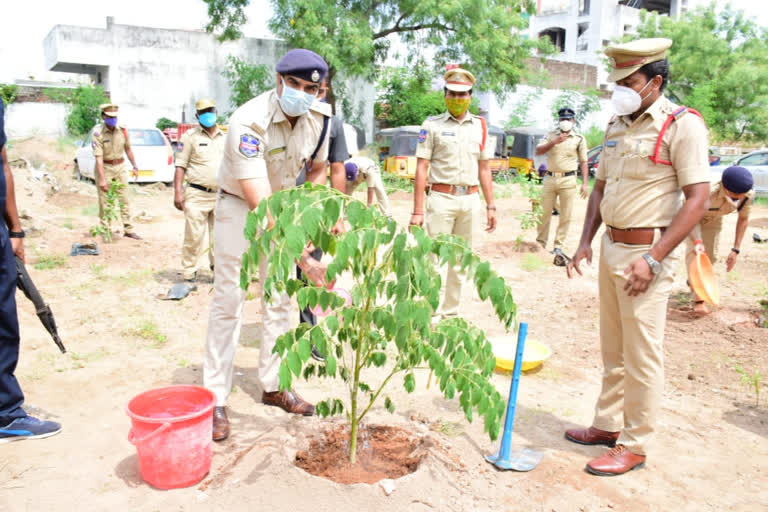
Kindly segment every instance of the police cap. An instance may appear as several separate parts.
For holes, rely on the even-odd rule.
[[[295,49],[287,52],[276,65],[276,71],[283,75],[291,75],[310,82],[320,83],[328,71],[328,66],[324,59],[314,52],[306,49]]]
[[[648,38],[633,41],[608,47],[605,51],[605,55],[609,58],[613,70],[609,73],[608,81],[615,82],[624,79],[645,65],[654,62],[666,59],[666,50],[673,44],[672,40],[665,38]]]
[[[560,119],[572,119],[575,117],[575,113],[573,109],[567,107],[559,110],[558,113]]]
[[[447,70],[444,75],[445,87],[446,89],[458,92],[463,92],[471,90],[475,81],[474,75],[470,72],[459,67],[454,67]]]
[[[210,108],[215,108],[216,106],[215,102],[211,99],[200,99],[196,102],[195,106],[197,111],[201,111]]]
[[[105,115],[109,117],[118,117],[118,109],[119,109],[118,105],[110,103],[104,103],[99,106],[101,112]]]
[[[722,185],[729,191],[733,193],[738,194],[749,192],[753,188],[754,182],[753,177],[749,170],[740,166],[730,166],[722,173]]]

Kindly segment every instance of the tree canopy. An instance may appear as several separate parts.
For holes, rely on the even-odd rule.
[[[687,13],[677,20],[645,12],[637,32],[639,37],[667,37],[675,41],[669,52],[670,72],[668,95],[680,103],[700,111],[707,123],[711,134],[721,140],[768,140],[768,61],[764,58],[768,53],[768,38],[765,30],[743,14],[728,7],[718,12],[713,4]]]
[[[397,35],[408,57],[415,58],[428,53],[435,69],[442,69],[446,63],[461,63],[471,69],[477,78],[480,89],[502,94],[508,92],[520,81],[525,72],[525,61],[536,47],[544,52],[552,47],[547,40],[528,39],[523,33],[528,24],[527,14],[536,11],[533,1],[488,0],[481,2],[466,0],[270,0],[274,14],[268,25],[275,35],[286,40],[290,46],[312,49],[324,57],[331,67],[330,79],[337,71],[347,76],[374,77],[378,65],[392,52],[400,50],[392,45],[391,35]],[[203,0],[208,4],[209,20],[206,30],[216,33],[222,41],[242,37],[241,27],[247,21],[243,11],[251,0]]]

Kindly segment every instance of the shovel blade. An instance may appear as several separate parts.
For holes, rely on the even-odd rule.
[[[490,455],[485,457],[487,461],[502,470],[512,470],[521,472],[525,472],[533,470],[539,464],[543,457],[543,453],[534,450],[529,448],[525,448],[511,452],[509,458],[503,459],[500,453],[496,455]]]

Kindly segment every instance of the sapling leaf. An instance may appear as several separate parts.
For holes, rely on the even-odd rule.
[[[391,413],[395,413],[395,407],[389,396],[385,397],[384,405],[387,411]]]
[[[298,348],[297,352],[302,362],[308,361],[311,355],[311,344],[309,340],[305,337],[299,340],[298,344]]]
[[[278,374],[279,376],[279,388],[282,390],[289,389],[291,388],[292,378],[291,373],[286,360],[283,360],[280,365]]]
[[[289,368],[293,374],[297,376],[300,374],[302,363],[297,352],[290,351],[285,355],[285,360]]]
[[[410,393],[414,391],[415,387],[415,378],[413,374],[414,373],[409,373],[405,375],[404,380],[404,386],[407,392]]]

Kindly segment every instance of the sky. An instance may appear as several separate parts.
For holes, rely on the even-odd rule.
[[[82,0],[16,0],[10,3],[3,8],[3,26],[0,30],[0,83],[12,83],[15,79],[66,80],[69,74],[48,72],[45,68],[43,52],[43,40],[55,25],[59,24],[106,28],[106,16],[114,16],[115,23],[177,29],[202,30],[207,21],[207,5],[201,0],[105,0],[98,2]],[[244,28],[245,35],[252,37],[272,37],[267,26],[272,11],[268,0],[252,0],[246,12],[249,22]],[[761,25],[768,27],[768,11],[761,0],[729,0],[730,4],[751,16]],[[691,5],[709,4],[710,0],[688,0]],[[723,6],[727,2],[718,0],[716,4]]]

